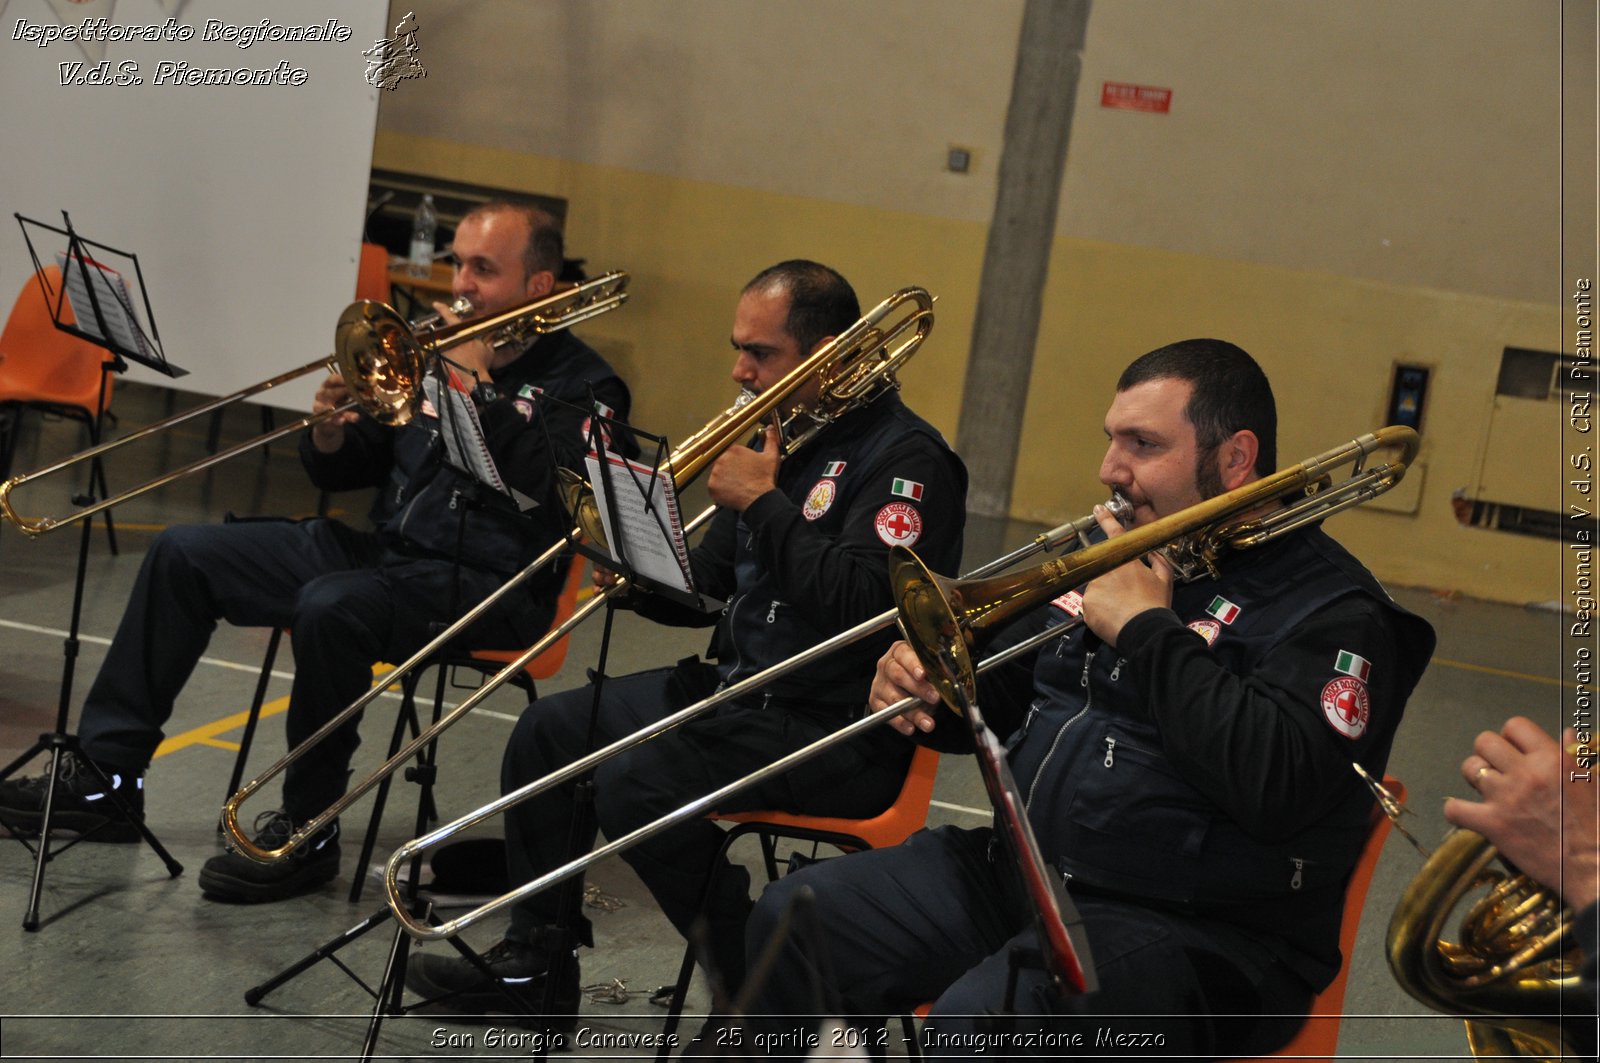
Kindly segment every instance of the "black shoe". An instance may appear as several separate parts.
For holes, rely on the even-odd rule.
[[[544,1000],[547,978],[547,950],[542,941],[534,945],[504,940],[482,955],[485,962],[497,977],[490,979],[458,952],[414,952],[408,960],[406,979],[408,988],[444,1008],[464,1014],[519,1014],[519,1010],[500,986],[505,985],[525,1000],[528,1012],[535,1012]],[[537,1021],[552,1031],[571,1032],[576,1026],[580,995],[578,962],[575,955],[558,976],[552,1012]]]
[[[340,853],[338,820],[334,820],[302,843],[283,859],[271,864],[260,863],[232,851],[211,858],[203,866],[197,878],[204,894],[214,899],[253,903],[279,900],[305,893],[333,880],[339,871]],[[295,828],[290,817],[282,811],[268,811],[257,816],[253,843],[259,848],[270,850],[282,848]]]
[[[112,802],[101,781],[83,755],[68,751],[62,754],[53,805],[51,827],[83,834],[85,840],[116,843],[136,842],[141,838],[133,821],[123,815]],[[20,834],[37,835],[42,828],[44,807],[51,776],[48,770],[37,776],[0,782],[0,819]],[[119,769],[102,768],[118,796],[141,820],[143,815],[143,776],[125,773]]]

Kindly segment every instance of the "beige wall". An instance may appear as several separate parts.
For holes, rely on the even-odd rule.
[[[1558,7],[1554,1],[1359,0],[1331,5],[1243,0],[1101,0],[1094,9],[1018,471],[1014,515],[1048,521],[1081,511],[1099,496],[1100,418],[1117,370],[1156,344],[1199,334],[1231,338],[1256,354],[1276,381],[1284,425],[1279,456],[1294,461],[1377,425],[1395,360],[1435,366],[1421,470],[1403,505],[1339,517],[1331,528],[1386,578],[1519,602],[1556,598],[1557,545],[1456,525],[1449,492],[1476,482],[1501,347],[1560,348]],[[426,78],[385,94],[374,164],[567,196],[570,245],[595,268],[631,271],[635,301],[583,329],[636,382],[638,423],[677,439],[730,400],[726,333],[737,287],[761,266],[797,254],[837,265],[869,303],[910,282],[939,294],[936,332],[905,376],[907,400],[954,436],[1021,3],[809,0],[415,0]],[[1153,116],[1098,107],[1104,79],[1171,87],[1173,113]],[[939,169],[952,142],[976,149],[976,172],[961,178]],[[1529,455],[1529,475],[1560,477],[1554,412],[1550,455]]]

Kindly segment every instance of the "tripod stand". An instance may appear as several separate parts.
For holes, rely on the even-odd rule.
[[[38,929],[45,865],[55,856],[119,819],[131,823],[175,877],[183,870],[143,822],[142,814],[127,803],[101,767],[81,753],[77,738],[67,732],[86,578],[92,519],[82,524],[69,629],[64,644],[64,666],[54,730],[40,736],[32,746],[0,772],[1,783],[42,752],[50,753],[37,849],[13,826],[10,833],[34,854],[35,866],[23,927],[30,932]],[[63,287],[49,312],[57,328],[106,348],[109,357],[101,364],[95,415],[89,425],[91,444],[98,447],[106,413],[108,374],[127,370],[123,355],[169,373],[173,372],[139,327],[120,275],[90,258],[89,247],[106,257],[126,254],[79,237],[63,211],[64,230],[36,222],[32,224],[68,237],[67,252],[60,257]],[[115,817],[52,852],[50,842],[56,814],[56,798],[68,756],[91,771]],[[74,505],[91,506],[97,489],[106,493],[104,472],[97,454],[92,460],[88,492],[73,498]],[[24,218],[18,215],[43,291],[47,288]],[[73,297],[74,322],[65,320],[63,305],[69,292]]]
[[[111,780],[93,760],[82,755],[76,736],[66,732],[79,644],[79,633],[93,521],[87,520],[82,523],[70,624],[64,647],[64,666],[54,730],[44,734],[26,751],[0,771],[0,782],[7,780],[40,753],[50,752],[50,765],[37,847],[31,845],[14,826],[11,833],[34,855],[35,865],[28,903],[22,925],[26,931],[37,931],[46,864],[56,855],[93,836],[92,831],[52,851],[50,845],[55,809],[55,800],[66,756],[73,756],[92,771],[117,816],[131,823],[164,863],[173,878],[184,870],[143,822],[143,817],[126,803]],[[76,505],[91,505],[97,483],[103,488],[104,478],[96,458],[88,494],[74,497]],[[105,390],[102,385],[100,403],[90,432],[92,443],[97,444],[103,419]],[[102,363],[102,377],[115,370],[116,360]]]

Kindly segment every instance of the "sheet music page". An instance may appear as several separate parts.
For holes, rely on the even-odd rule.
[[[75,257],[69,265],[65,252],[57,254],[56,261],[64,279],[67,295],[79,329],[102,340],[109,339],[121,349],[149,357],[150,353],[143,332],[134,315],[132,298],[122,277],[118,272],[89,259],[84,260],[100,310],[111,332],[110,338],[102,334],[100,324],[79,259]]]
[[[446,388],[436,375],[430,374],[423,381],[424,398],[440,422],[440,430],[450,462],[470,474],[480,482],[504,494],[509,494],[489,451],[483,429],[469,394],[456,385]]]
[[[609,466],[610,490],[605,490],[600,457],[591,451],[586,460],[587,470],[614,560],[625,561],[641,576],[664,586],[694,594],[687,550],[672,477],[649,466],[608,452],[603,457]]]

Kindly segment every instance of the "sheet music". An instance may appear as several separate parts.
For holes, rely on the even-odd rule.
[[[587,470],[614,560],[625,561],[641,576],[663,586],[694,594],[686,544],[672,477],[649,466],[608,452],[603,457],[608,464],[610,490],[605,490],[600,456],[591,451],[586,459]]]
[[[149,358],[151,354],[143,331],[135,317],[132,298],[122,277],[118,272],[91,259],[73,258],[69,266],[67,254],[57,253],[56,261],[64,280],[67,295],[79,329],[103,341],[108,340],[118,348]],[[96,312],[80,262],[85,264],[99,306],[100,316]],[[108,337],[103,334],[100,327],[101,314],[112,334]]]
[[[423,381],[424,396],[440,422],[440,430],[450,462],[471,475],[480,482],[504,494],[509,494],[489,451],[483,429],[470,395],[452,373],[452,385],[446,388],[437,375],[429,374]]]

